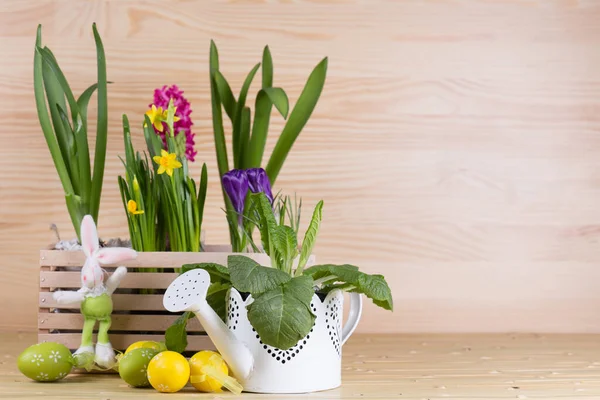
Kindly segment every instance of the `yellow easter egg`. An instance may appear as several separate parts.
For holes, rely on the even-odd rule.
[[[190,367],[186,358],[179,353],[172,351],[163,351],[154,356],[148,365],[147,372],[148,380],[154,389],[163,393],[173,393],[182,389],[187,383],[190,377]]]
[[[217,352],[206,350],[197,353],[189,359],[190,368],[191,384],[198,390],[204,392],[222,392],[223,382],[215,377],[211,376],[210,369],[205,367],[214,368],[219,371],[224,375],[228,375],[228,368],[225,362]]]
[[[126,350],[125,353],[126,354],[132,350],[140,348],[147,348],[152,349],[157,351],[161,351],[165,349],[163,344],[153,341],[137,341],[129,346]]]

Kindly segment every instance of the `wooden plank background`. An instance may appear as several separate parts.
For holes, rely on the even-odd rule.
[[[368,302],[358,332],[425,331],[600,331],[600,132],[600,1],[353,0],[137,1],[1,0],[0,5],[0,138],[0,303],[3,307],[0,329],[36,330],[39,250],[53,241],[48,225],[55,222],[64,238],[73,237],[60,185],[36,118],[32,85],[32,65],[36,25],[42,22],[44,41],[54,52],[77,93],[95,81],[95,53],[90,24],[97,22],[107,53],[109,85],[109,144],[99,227],[102,238],[128,235],[115,177],[124,172],[117,156],[122,155],[121,115],[126,112],[133,124],[136,148],[143,148],[139,126],[155,87],[177,83],[192,102],[198,155],[192,172],[198,176],[202,160],[208,163],[210,182],[204,224],[207,243],[226,243],[227,237],[212,140],[207,66],[210,39],[217,41],[222,69],[237,93],[246,74],[260,58],[263,46],[269,44],[274,58],[276,84],[283,86],[294,103],[311,68],[328,55],[330,68],[321,101],[283,168],[275,190],[302,195],[305,204],[303,228],[316,201],[325,199],[324,222],[316,249],[319,261],[355,263],[367,272],[385,274],[394,292],[395,312],[381,311]],[[274,115],[268,143],[268,155],[283,125]]]

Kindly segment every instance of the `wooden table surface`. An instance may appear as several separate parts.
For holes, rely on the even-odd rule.
[[[339,389],[303,395],[276,395],[242,394],[244,398],[385,399],[550,399],[600,399],[600,335],[446,335],[357,335],[351,338],[344,348],[343,363],[343,383]],[[94,399],[109,400],[124,399],[233,398],[232,393],[212,394],[201,394],[188,385],[180,393],[165,395],[150,389],[134,389],[129,387],[114,374],[73,374],[58,383],[36,383],[21,375],[16,366],[16,358],[21,351],[36,341],[34,334],[0,334],[0,399]]]

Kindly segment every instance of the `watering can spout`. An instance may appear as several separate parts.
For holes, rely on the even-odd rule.
[[[171,283],[163,298],[163,306],[170,312],[190,311],[194,313],[211,339],[217,349],[230,368],[236,378],[240,380],[247,380],[253,368],[254,360],[253,355],[243,342],[239,341],[217,314],[209,305],[206,300],[207,291],[210,284],[210,275],[204,269],[193,269],[181,275]]]
[[[235,377],[239,379],[244,380],[250,376],[254,362],[253,355],[243,342],[239,341],[213,309],[205,301],[195,313],[197,317],[217,349],[231,369]]]

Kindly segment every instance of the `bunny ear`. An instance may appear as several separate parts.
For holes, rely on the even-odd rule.
[[[91,215],[85,215],[82,221],[81,226],[81,237],[82,247],[84,252],[87,257],[89,257],[97,251],[99,247],[99,242],[95,223]]]
[[[100,263],[105,264],[114,264],[123,261],[131,259],[135,259],[137,257],[137,253],[135,250],[127,248],[103,248],[97,252],[96,258]]]

